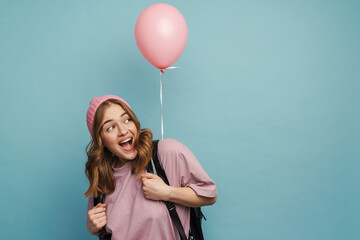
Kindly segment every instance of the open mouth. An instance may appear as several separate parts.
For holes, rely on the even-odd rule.
[[[120,144],[119,144],[122,149],[126,151],[132,150],[133,146],[133,138],[129,137],[131,138],[128,138],[120,142]]]

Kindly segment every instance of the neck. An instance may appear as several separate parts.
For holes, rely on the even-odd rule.
[[[116,158],[114,159],[115,165],[114,163],[115,168],[120,168],[126,164],[128,162],[126,160],[118,159],[120,158]]]

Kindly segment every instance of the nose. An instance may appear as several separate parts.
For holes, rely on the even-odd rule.
[[[118,126],[118,135],[121,136],[126,135],[127,134],[127,130],[126,127],[119,123]]]

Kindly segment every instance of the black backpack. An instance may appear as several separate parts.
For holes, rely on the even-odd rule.
[[[195,208],[190,208],[190,223],[189,240],[204,240],[201,224],[202,218],[206,219],[202,212],[200,207]],[[161,177],[166,184],[170,185],[158,155],[158,140],[153,141],[153,149],[152,158],[147,167],[147,171],[151,173],[156,174]],[[170,216],[173,222],[179,233],[181,240],[186,240],[186,236],[182,225],[178,215],[176,211],[175,204],[167,201],[163,201],[168,209]],[[101,240],[111,240],[111,233],[107,233],[104,226],[100,231],[99,238]],[[94,198],[94,207],[99,203],[104,203],[105,199],[105,196],[103,197]]]

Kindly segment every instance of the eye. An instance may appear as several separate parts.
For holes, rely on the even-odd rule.
[[[106,131],[108,132],[114,129],[114,126],[111,126],[107,128]]]
[[[127,123],[131,121],[131,119],[129,118],[125,120],[125,123]]]

